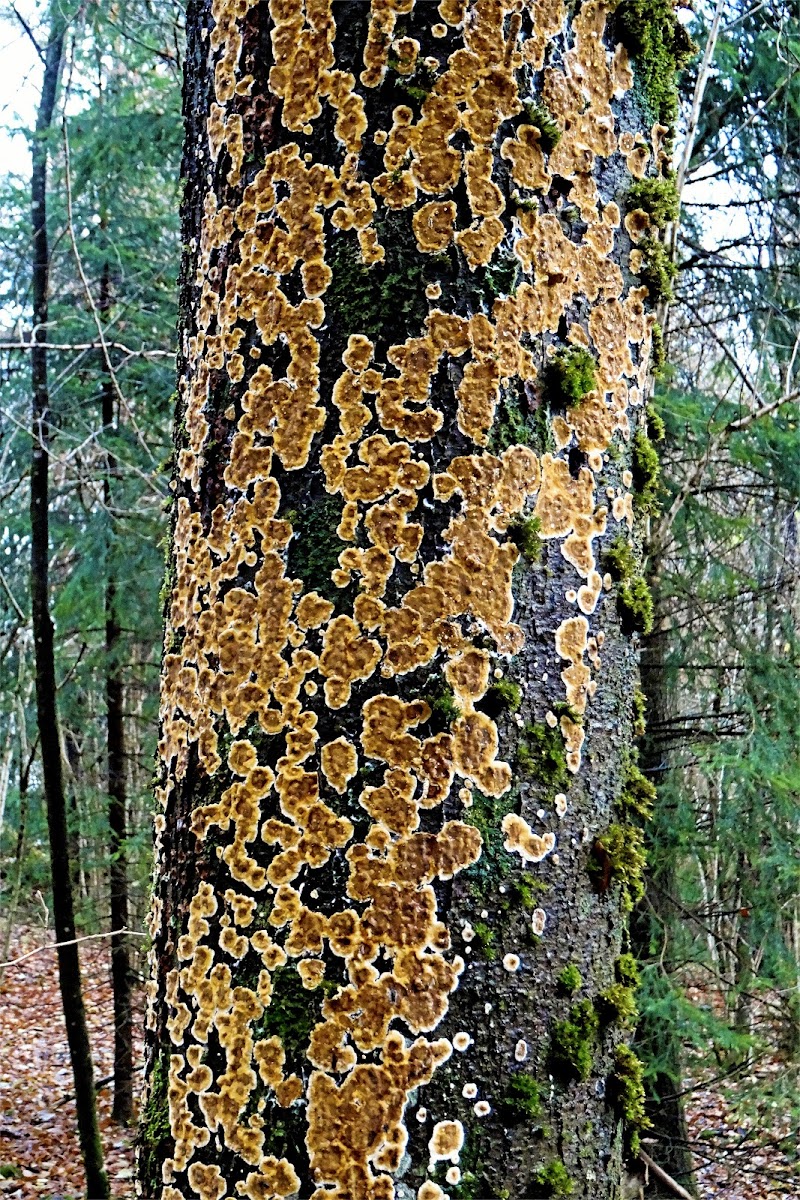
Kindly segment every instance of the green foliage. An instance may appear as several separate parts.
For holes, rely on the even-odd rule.
[[[537,1082],[532,1076],[521,1073],[517,1073],[512,1076],[502,1102],[504,1108],[514,1116],[520,1118],[524,1117],[532,1121],[540,1117],[543,1111],[540,1088]]]
[[[635,181],[628,190],[627,201],[630,209],[641,209],[647,213],[653,225],[659,229],[676,220],[679,214],[679,200],[674,173],[665,176],[659,175]]]
[[[552,401],[565,403],[569,405],[579,404],[586,395],[596,388],[596,362],[592,354],[584,347],[576,346],[557,350],[548,361],[545,374],[547,391]]]
[[[651,236],[646,236],[639,242],[639,248],[642,252],[642,265],[639,273],[643,283],[647,286],[650,301],[656,306],[662,303],[669,303],[674,299],[673,286],[677,273],[677,267],[671,258],[668,251],[661,241]]]
[[[523,112],[522,123],[529,124],[539,130],[540,136],[539,144],[544,152],[549,154],[556,146],[562,137],[562,130],[550,111],[544,103],[532,101],[523,103]]]
[[[599,1028],[599,1019],[592,1003],[588,999],[575,1004],[570,1011],[569,1018],[555,1023],[551,1033],[549,1053],[549,1065],[552,1074],[564,1084],[574,1080],[586,1081],[591,1073],[594,1047]]]
[[[523,731],[524,738],[517,746],[517,762],[525,773],[545,784],[548,789],[555,791],[566,785],[569,778],[563,741],[560,731],[557,727],[552,729],[546,724],[527,724]]]
[[[543,549],[543,540],[541,536],[541,520],[535,516],[517,516],[511,520],[508,527],[510,539],[519,548],[522,555],[528,562],[535,563],[541,560]]]
[[[7,1163],[0,1163],[0,1179],[19,1179],[22,1175],[22,1170],[17,1164]]]
[[[560,990],[564,993],[570,996],[579,991],[583,985],[583,979],[578,967],[574,964],[570,964],[563,968],[558,977],[558,982]]]
[[[614,823],[595,840],[587,869],[598,891],[606,892],[612,884],[619,884],[623,912],[629,913],[644,894],[644,872],[646,864],[646,856],[642,831],[636,827]]]
[[[634,435],[632,442],[632,452],[631,465],[635,495],[634,501],[638,512],[651,515],[659,510],[658,496],[660,477],[660,464],[658,454],[645,431],[639,428]]]
[[[688,61],[694,48],[690,38],[677,18],[674,0],[622,0],[614,15],[617,35],[634,57],[635,74],[650,117],[672,127],[677,119],[677,73]]]
[[[544,1197],[567,1197],[572,1195],[574,1190],[574,1183],[563,1163],[557,1160],[537,1169],[530,1183],[538,1190],[538,1195]]]
[[[641,821],[647,821],[651,818],[657,794],[655,786],[642,772],[635,762],[629,760],[624,768],[622,786],[617,803],[623,816],[627,821],[635,818]]]

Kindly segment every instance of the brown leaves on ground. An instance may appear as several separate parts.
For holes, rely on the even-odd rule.
[[[4,1200],[82,1200],[85,1194],[82,1168],[76,1132],[72,1077],[59,989],[55,950],[49,948],[6,970],[0,990],[0,1197]],[[113,1068],[113,1012],[108,942],[102,940],[85,942],[80,948],[86,1004],[97,1082],[111,1076]],[[106,1084],[98,1094],[99,1120],[113,1197],[128,1200],[133,1194],[133,1132],[111,1122],[112,1085]],[[16,958],[53,938],[39,929],[18,928],[9,958]]]

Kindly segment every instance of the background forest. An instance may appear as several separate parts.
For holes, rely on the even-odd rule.
[[[639,765],[659,788],[647,835],[650,876],[633,924],[640,962],[638,1051],[645,1061],[651,1125],[643,1143],[689,1193],[704,1197],[800,1197],[797,1135],[800,1112],[800,526],[800,10],[795,0],[701,2],[681,13],[696,46],[681,83],[674,199],[662,203],[663,271],[672,279],[651,426],[662,432],[660,480],[649,520],[646,560],[655,618],[643,650]],[[57,694],[68,796],[72,881],[80,935],[107,934],[123,910],[134,1010],[140,1009],[150,866],[151,776],[156,733],[164,539],[168,512],[179,241],[182,5],[175,0],[83,0],[69,16],[63,79],[50,128],[25,134],[48,150],[49,312],[51,443],[51,607],[56,633]],[[42,1065],[58,1012],[53,953],[17,959],[53,939],[46,826],[33,681],[29,548],[32,279],[30,175],[25,159],[0,182],[0,1150],[0,1192],[19,1197],[70,1194],[80,1176],[63,1138],[73,1119],[66,1055]],[[108,944],[86,942],[87,991],[114,1194],[129,1195],[130,1157],[124,1126],[110,1121],[112,1030]],[[37,103],[48,29],[36,5],[2,8],[3,54],[32,65],[23,85]],[[0,120],[13,132],[15,97],[8,96]],[[137,1015],[117,1034],[136,1040]],[[123,1093],[113,1115],[131,1116]]]

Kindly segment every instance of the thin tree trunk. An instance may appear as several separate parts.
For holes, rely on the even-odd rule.
[[[617,138],[637,171],[651,141],[627,64],[597,0],[555,14],[543,3],[522,14],[499,0],[432,4],[191,1],[187,16],[184,247],[175,491],[164,658],[153,968],[139,1179],[148,1197],[295,1195],[336,1200],[435,1200],[445,1194],[609,1200],[619,1194],[623,1157],[634,1156],[642,1096],[640,1066],[628,1046],[627,913],[641,893],[642,856],[630,755],[637,632],[649,626],[649,597],[637,566],[648,451],[642,409],[653,320],[642,291],[625,283],[631,248],[621,214],[630,177]],[[634,498],[630,433],[638,446]]]
[[[32,757],[28,745],[25,713],[26,693],[22,690],[21,669],[17,697],[18,771],[18,785],[19,805],[17,833],[7,908],[6,921],[0,958],[1,962],[8,962],[10,955],[10,949],[19,902],[22,877],[22,868],[27,830],[29,786]],[[0,984],[3,978],[5,969],[0,967]]]
[[[127,929],[129,919],[127,848],[127,790],[121,631],[117,610],[117,595],[113,527],[113,482],[119,477],[116,457],[108,450],[106,454],[103,493],[109,532],[106,562],[105,604],[107,753],[110,843],[110,884],[111,928],[115,931]],[[128,1123],[133,1115],[132,977],[128,941],[125,934],[114,933],[111,940],[112,973],[115,1025],[113,1118],[122,1123]],[[102,424],[107,433],[113,432],[115,422],[113,381],[106,368],[102,392]],[[110,308],[110,270],[106,261],[101,277],[99,311],[103,320],[107,320]]]
[[[657,1070],[646,1077],[647,1111],[652,1126],[647,1135],[656,1139],[656,1147],[648,1147],[657,1163],[693,1195],[698,1195],[683,1098],[683,1048],[677,1028],[671,1023],[645,1010],[640,1019],[636,1040],[646,1062],[659,1064]],[[660,846],[656,863],[651,863],[646,899],[632,922],[633,953],[643,964],[657,959],[667,986],[671,988],[670,931],[676,919],[673,899],[677,897],[678,885],[675,873],[676,856],[667,834],[667,844]],[[665,678],[665,658],[668,636],[659,619],[658,593],[660,574],[658,561],[652,561],[651,581],[656,599],[656,631],[646,640],[642,657],[642,684],[647,700],[647,720],[655,731],[666,728],[671,714],[671,705]],[[641,768],[657,789],[665,782],[669,768],[669,746],[656,735],[643,739],[641,751]],[[653,825],[658,839],[658,829],[669,825],[669,816],[660,816],[657,799]]]
[[[31,586],[37,715],[50,847],[54,923],[58,950],[59,979],[74,1080],[78,1129],[89,1200],[101,1200],[109,1195],[97,1120],[92,1060],[82,990],[78,949],[74,942],[76,934],[70,866],[67,808],[56,703],[56,680],[52,621],[49,606],[49,445],[51,433],[49,405],[47,352],[39,344],[47,335],[49,288],[49,254],[47,230],[47,137],[51,126],[62,65],[65,31],[58,7],[54,5],[50,41],[47,47],[42,93],[32,147],[32,232],[34,345],[31,351],[32,401],[32,451],[30,508],[31,530]]]

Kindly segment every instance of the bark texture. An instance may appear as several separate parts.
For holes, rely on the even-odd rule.
[[[111,929],[111,954],[115,1033],[114,1044],[114,1095],[112,1117],[121,1124],[131,1122],[133,1111],[132,979],[129,947],[126,934],[118,932],[127,928],[129,916],[127,848],[127,775],[124,709],[124,683],[121,664],[122,636],[118,608],[113,522],[114,488],[119,479],[117,458],[109,451],[106,456],[103,484],[103,500],[109,524],[109,536],[106,549],[105,616],[106,682],[105,690],[110,867],[109,872]],[[114,382],[104,358],[104,377],[101,400],[103,429],[111,435],[115,425],[115,399]],[[105,263],[101,274],[99,310],[104,323],[108,322],[111,306],[110,264]]]
[[[37,343],[46,340],[49,296],[49,256],[47,222],[47,136],[51,127],[62,66],[65,30],[61,12],[54,13],[50,41],[46,49],[43,85],[32,149],[32,300],[34,331],[31,355],[32,407],[32,448],[30,490],[32,623],[38,729],[49,838],[54,924],[58,947],[59,980],[74,1081],[78,1131],[89,1200],[101,1200],[109,1195],[97,1120],[92,1060],[83,998],[74,914],[66,798],[56,702],[57,695],[49,588],[49,447],[51,435],[47,351]]]
[[[624,918],[641,891],[642,836],[632,820],[630,743],[638,625],[647,624],[647,598],[636,570],[634,434],[642,434],[652,322],[642,278],[647,213],[626,213],[629,178],[664,169],[664,127],[644,121],[628,55],[596,0],[569,9],[560,0],[334,3],[327,0],[193,0],[188,12],[183,290],[173,538],[168,571],[153,961],[140,1179],[143,1194],[161,1199],[292,1196],[362,1200],[615,1195],[642,1098],[637,1062],[624,1043],[631,999]]]

